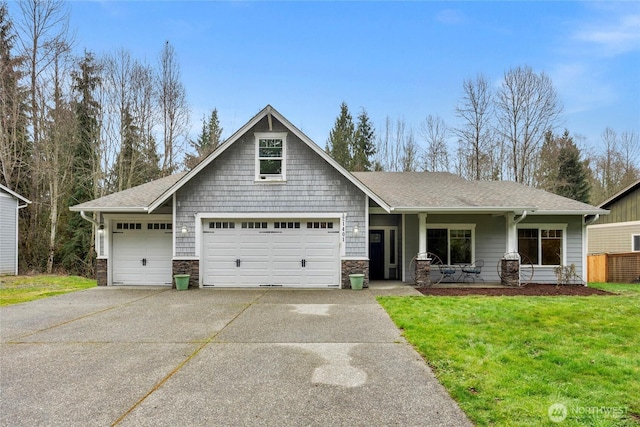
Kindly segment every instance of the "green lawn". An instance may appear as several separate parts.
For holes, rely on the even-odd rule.
[[[481,426],[538,426],[542,425],[581,426],[640,426],[640,285],[596,284],[592,286],[615,292],[621,292],[619,296],[561,297],[382,297],[378,299],[407,338],[423,356],[441,382],[474,423]],[[553,419],[560,420],[566,413],[566,418],[558,424],[552,422],[548,414],[550,406]]]
[[[94,287],[96,286],[96,280],[75,276],[66,276],[40,275],[38,276],[6,276],[0,277],[0,306],[10,305],[61,294]]]

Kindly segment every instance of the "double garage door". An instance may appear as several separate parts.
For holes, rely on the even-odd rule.
[[[203,222],[203,260],[202,276],[203,286],[230,287],[283,286],[298,287],[339,287],[340,275],[339,220],[335,219],[289,219],[221,220],[217,219]]]

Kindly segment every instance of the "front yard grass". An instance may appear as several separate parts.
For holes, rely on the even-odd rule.
[[[96,280],[75,276],[36,275],[38,276],[6,276],[0,277],[0,306],[10,305],[61,294],[94,287],[96,286]]]
[[[619,296],[563,297],[378,297],[379,301],[406,337],[434,370],[436,376],[475,424],[482,426],[585,426],[640,426],[640,285],[591,284],[596,287],[614,292],[620,292]]]

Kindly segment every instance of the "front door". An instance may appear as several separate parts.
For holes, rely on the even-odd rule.
[[[384,230],[370,230],[369,235],[369,256],[370,260],[369,267],[370,280],[381,280],[385,279],[385,257]]]

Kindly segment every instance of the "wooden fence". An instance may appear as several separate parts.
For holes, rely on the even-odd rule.
[[[588,255],[588,282],[634,283],[640,281],[640,252],[632,253],[608,254]]]

